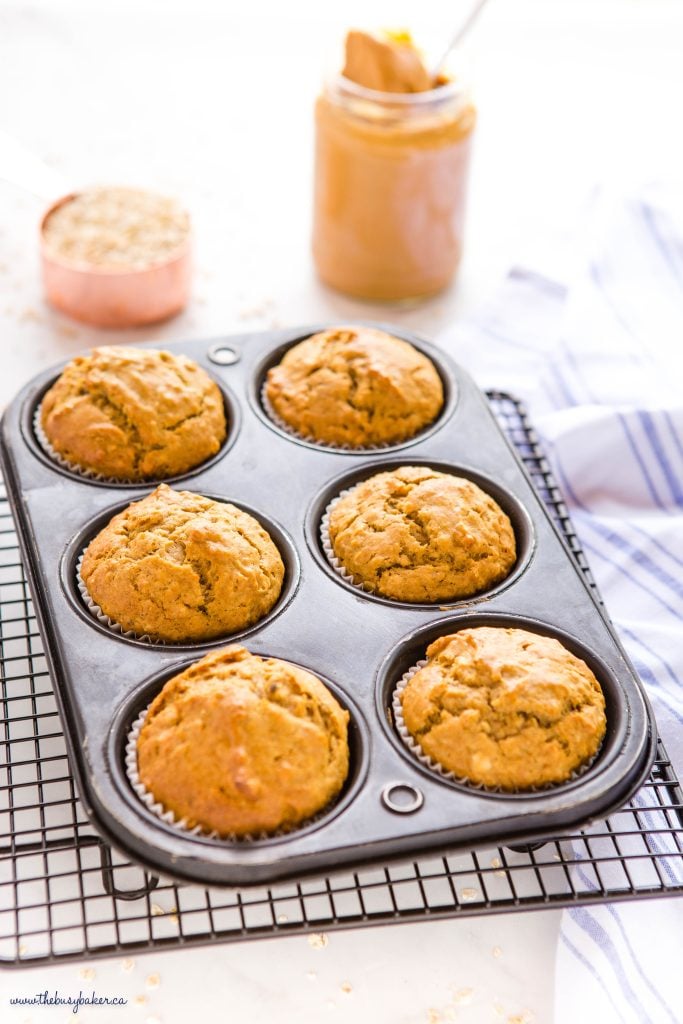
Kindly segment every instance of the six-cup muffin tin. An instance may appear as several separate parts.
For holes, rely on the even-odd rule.
[[[81,797],[94,824],[107,840],[155,872],[201,883],[243,886],[447,847],[536,842],[605,815],[626,801],[648,774],[654,754],[654,720],[637,678],[536,494],[520,462],[494,420],[485,399],[468,375],[439,351],[408,332],[378,324],[427,353],[441,373],[447,400],[436,423],[410,441],[380,450],[361,452],[324,448],[293,438],[270,421],[260,399],[265,373],[290,346],[326,325],[167,345],[201,363],[223,390],[229,422],[228,438],[217,457],[167,484],[238,504],[262,523],[280,549],[287,572],[281,595],[270,614],[248,630],[217,641],[192,645],[154,645],[117,635],[89,615],[76,588],[76,562],[84,547],[114,514],[155,487],[153,481],[135,487],[88,480],[57,466],[42,450],[32,431],[36,407],[62,367],[41,375],[25,387],[4,415],[0,445],[5,475]],[[215,647],[239,641],[255,653],[284,658],[319,675],[350,713],[351,770],[339,799],[316,820],[287,835],[243,843],[190,835],[160,821],[138,800],[125,775],[124,748],[131,723],[170,677]],[[512,625],[553,636],[588,663],[602,684],[607,706],[607,734],[597,759],[581,777],[541,792],[508,794],[482,790],[440,777],[416,761],[395,733],[390,701],[396,683],[436,636],[477,625]],[[330,500],[341,490],[378,471],[404,464],[425,464],[470,478],[492,495],[513,520],[519,557],[509,577],[483,595],[443,605],[404,605],[362,592],[336,575],[320,548],[319,521]]]

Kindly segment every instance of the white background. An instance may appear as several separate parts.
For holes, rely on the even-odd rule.
[[[198,0],[122,0],[106,3],[83,0],[0,0],[0,179],[33,180],[7,140],[17,140],[52,168],[42,197],[0,180],[0,408],[34,372],[102,341],[179,338],[357,317],[391,319],[430,335],[477,308],[512,262],[522,259],[537,235],[568,227],[588,190],[599,180],[621,184],[681,175],[680,102],[683,91],[683,4],[677,0],[491,0],[463,56],[480,109],[464,265],[456,289],[409,310],[360,304],[335,295],[316,284],[308,255],[313,100],[325,69],[333,66],[344,31],[350,24],[407,26],[436,53],[467,9],[464,0],[308,2],[231,4]],[[355,1020],[356,1024],[552,1021],[554,955],[560,914],[548,912],[332,933],[326,946],[317,949],[306,936],[141,956],[133,962],[99,961],[0,974],[0,1016],[3,1021],[134,1021],[173,1024],[195,1019],[258,1024]],[[93,183],[130,183],[179,194],[190,209],[195,223],[197,269],[194,298],[186,313],[160,328],[138,332],[95,332],[50,312],[42,303],[36,245],[37,220],[50,194]],[[5,998],[51,987],[68,993],[92,985],[101,993],[128,997],[124,1010],[8,1011]]]

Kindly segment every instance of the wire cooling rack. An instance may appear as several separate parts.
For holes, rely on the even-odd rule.
[[[533,849],[494,848],[436,856],[391,866],[379,865],[330,877],[241,891],[182,886],[150,876],[106,845],[89,824],[75,791],[58,714],[4,489],[0,489],[0,665],[2,690],[0,738],[0,963],[25,965],[204,943],[388,923],[683,894],[683,803],[678,779],[661,742],[650,778],[627,806],[596,825]],[[524,462],[574,556],[594,586],[564,504],[521,404],[503,392],[488,392],[493,410]]]

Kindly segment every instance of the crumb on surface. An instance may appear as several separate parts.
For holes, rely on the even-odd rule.
[[[463,902],[470,902],[480,898],[480,894],[478,889],[470,887],[466,887],[460,890],[460,897]]]

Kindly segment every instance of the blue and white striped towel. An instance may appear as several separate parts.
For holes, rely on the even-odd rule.
[[[542,267],[513,269],[494,301],[475,317],[444,333],[439,340],[482,386],[505,387],[523,397],[542,438],[612,620],[649,693],[664,736],[683,735],[683,196],[672,187],[651,185],[628,197],[612,197],[598,190],[590,199],[573,238],[567,240],[564,280],[555,280]],[[556,964],[555,1024],[587,1022],[638,1024],[683,1022],[683,998],[679,974],[683,940],[683,898],[570,909],[563,914]],[[662,858],[663,871],[680,873],[680,858]]]

